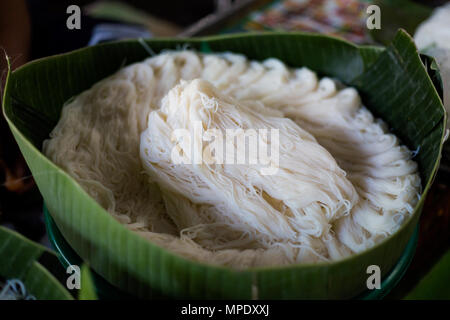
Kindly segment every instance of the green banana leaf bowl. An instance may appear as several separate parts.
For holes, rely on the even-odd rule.
[[[420,56],[410,36],[401,29],[388,47],[358,46],[336,38],[313,34],[284,33],[241,34],[188,39],[157,39],[121,41],[85,48],[69,53],[33,61],[9,74],[4,97],[3,112],[38,185],[50,213],[61,233],[78,255],[111,284],[138,297],[147,298],[162,295],[176,298],[289,299],[337,299],[353,297],[367,289],[368,265],[380,266],[382,278],[387,275],[402,255],[417,225],[423,203],[439,165],[442,149],[446,116],[439,93],[440,88],[432,82],[438,71],[430,67],[433,61],[425,56]],[[219,52],[228,51],[245,54],[249,59],[260,60],[275,56],[291,67],[305,66],[324,76],[330,76],[358,89],[365,105],[378,117],[382,118],[410,149],[418,151],[415,159],[419,165],[422,182],[422,196],[411,218],[393,235],[369,250],[336,262],[246,269],[241,271],[190,261],[165,250],[125,228],[88,195],[70,176],[44,156],[41,151],[42,144],[58,121],[62,107],[65,102],[123,66],[147,58],[150,50],[157,53],[165,49],[175,49],[186,46],[201,52]]]

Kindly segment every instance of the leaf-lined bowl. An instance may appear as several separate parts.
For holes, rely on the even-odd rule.
[[[403,31],[399,31],[392,43],[385,48],[369,46],[357,46],[339,39],[316,34],[286,33],[242,34],[189,39],[151,39],[143,41],[134,40],[108,43],[34,61],[9,74],[4,97],[3,112],[29,166],[51,214],[65,238],[84,260],[109,282],[139,297],[150,298],[156,294],[181,298],[257,298],[261,299],[312,298],[350,298],[366,289],[367,269],[369,265],[379,265],[383,275],[387,274],[400,257],[417,224],[425,198],[438,167],[442,149],[446,115],[440,98],[410,36]],[[229,51],[246,55],[250,59],[261,60],[274,56],[292,67],[306,66],[324,76],[330,76],[358,89],[366,106],[377,116],[385,120],[396,135],[412,150],[419,150],[415,159],[419,165],[423,192],[412,216],[395,234],[369,250],[336,262],[246,269],[242,271],[190,261],[165,250],[125,228],[94,201],[70,176],[44,156],[41,151],[42,144],[58,121],[63,104],[72,97],[91,87],[95,83],[118,70],[122,66],[145,59],[148,55],[147,46],[157,53],[165,49],[175,49],[186,45],[201,52],[216,52]]]

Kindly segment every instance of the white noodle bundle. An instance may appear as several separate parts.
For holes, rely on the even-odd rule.
[[[385,125],[362,106],[356,91],[325,77],[319,81],[314,73],[306,68],[288,69],[280,60],[270,59],[263,62],[249,62],[244,56],[229,53],[219,54],[200,54],[190,51],[169,51],[122,69],[115,74],[101,81],[64,106],[60,121],[44,144],[44,153],[77,180],[89,194],[123,224],[155,243],[190,259],[240,268],[333,260],[364,250],[396,231],[411,213],[418,199],[421,185],[416,163],[411,160],[412,153],[388,132]],[[172,148],[176,141],[171,140],[173,129],[182,128],[192,131],[194,115],[207,128],[230,128],[280,129],[280,154],[278,172],[272,176],[259,174],[268,165],[224,165],[218,164],[170,165]],[[210,81],[211,85],[201,80],[179,84],[181,80],[198,79]],[[140,142],[144,153],[140,162]]]
[[[240,104],[221,94],[210,84],[203,80],[194,80],[188,83],[184,82],[171,90],[163,101],[162,108],[149,114],[148,128],[141,136],[141,156],[152,180],[160,186],[168,213],[182,234],[187,234],[198,243],[209,249],[269,247],[274,245],[305,246],[305,238],[313,237],[320,240],[321,246],[312,250],[328,257],[327,243],[334,237],[330,233],[333,222],[349,213],[358,200],[358,196],[352,185],[345,177],[345,172],[339,168],[332,156],[309,134],[289,119],[273,115],[273,111]],[[225,148],[225,154],[245,155],[246,151],[252,152],[242,165],[222,158],[207,159],[212,153],[202,141],[197,141],[198,148],[190,148],[196,142],[185,139],[178,144],[171,133],[182,128],[194,139],[201,140],[204,136],[195,134],[196,122],[205,130],[218,130],[217,138],[227,131],[238,129],[236,136],[242,143],[231,141]],[[256,160],[256,141],[262,150],[270,150],[275,143],[280,163],[276,170],[267,170],[260,163],[248,163],[251,156]],[[277,130],[277,141],[269,141],[267,134],[259,135],[256,130]],[[186,164],[174,164],[173,152],[177,146]],[[245,130],[256,133],[254,140],[245,143]],[[205,157],[196,165],[193,159]],[[214,147],[216,151],[224,146],[221,140],[221,144]]]

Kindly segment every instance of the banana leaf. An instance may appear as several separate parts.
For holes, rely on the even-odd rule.
[[[446,300],[450,299],[450,249],[421,280],[417,285],[404,299],[411,300],[429,299],[438,300]]]
[[[367,267],[374,264],[379,266],[383,276],[391,270],[401,255],[417,224],[424,200],[438,168],[442,148],[446,115],[440,98],[424,66],[411,37],[401,29],[388,47],[358,46],[336,38],[316,34],[284,33],[239,34],[187,39],[165,39],[133,40],[108,43],[34,61],[9,74],[4,97],[3,112],[39,187],[50,213],[65,238],[79,255],[99,274],[114,285],[141,298],[150,298],[157,292],[175,298],[292,299],[327,299],[350,298],[366,290]],[[201,52],[216,52],[229,51],[245,54],[248,58],[258,60],[275,57],[292,67],[306,66],[321,75],[333,77],[359,90],[364,103],[377,117],[381,117],[411,150],[416,150],[423,190],[422,196],[412,216],[394,235],[367,251],[336,262],[246,269],[242,271],[191,261],[167,251],[132,232],[118,222],[86,193],[77,182],[43,155],[41,151],[42,144],[58,121],[63,103],[123,66],[148,58],[150,50],[157,53],[165,49],[176,49],[186,45]]]
[[[88,266],[85,263],[81,268],[81,286],[78,297],[79,300],[97,300],[97,295],[93,279],[90,271]]]
[[[28,239],[16,232],[7,228],[0,226],[0,278],[7,279],[17,279],[23,282],[27,292],[39,300],[73,300],[73,296],[69,292],[61,283],[64,279],[59,279],[55,277],[54,273],[61,277],[67,276],[59,263],[57,255],[52,251],[43,246]],[[78,294],[80,300],[96,300],[97,296],[92,279],[91,273],[88,266],[84,264],[81,267],[80,281],[81,285]]]
[[[54,256],[56,263],[57,260],[53,253],[44,247],[31,241],[17,233],[4,227],[0,227],[0,276],[5,279],[17,279],[22,281],[28,293],[32,295],[37,299],[50,300],[69,300],[73,299],[71,295],[51,273],[39,262],[39,258],[45,253]]]

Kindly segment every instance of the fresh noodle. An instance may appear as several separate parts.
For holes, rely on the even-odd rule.
[[[362,104],[357,91],[329,78],[318,79],[315,73],[306,68],[291,69],[275,58],[257,62],[233,53],[204,54],[184,50],[168,51],[126,67],[82,93],[63,107],[60,120],[44,144],[44,153],[54,162],[69,173],[92,197],[120,222],[149,240],[184,257],[203,262],[240,268],[336,260],[367,249],[396,231],[411,214],[420,194],[420,178],[411,151],[401,144],[382,121],[375,118]],[[240,135],[239,130],[278,130],[278,163],[266,158],[264,163],[248,163],[232,164],[216,162],[218,153],[210,153],[211,143],[191,148],[188,140],[177,140],[173,133],[180,129],[193,134],[197,123],[206,132],[223,132],[231,128]],[[257,136],[258,145],[270,150],[276,140]],[[241,154],[249,144],[240,145],[232,143],[224,151]],[[174,149],[178,157],[179,164],[174,162]],[[248,157],[255,156],[250,149]],[[192,161],[203,156],[200,162]]]

